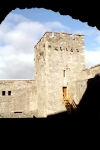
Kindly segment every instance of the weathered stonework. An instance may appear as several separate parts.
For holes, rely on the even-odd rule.
[[[54,36],[52,36],[52,32],[46,32],[37,44],[35,45],[34,50],[34,67],[35,65],[34,71],[35,69],[34,76],[34,80],[1,80],[0,83],[0,93],[1,91],[0,100],[0,114],[4,114],[13,117],[19,117],[23,116],[24,117],[27,113],[26,117],[27,116],[46,117],[51,114],[60,113],[58,112],[66,111],[66,108],[63,102],[63,87],[66,87],[66,90],[69,90],[71,95],[74,102],[78,105],[87,87],[87,81],[89,78],[93,78],[97,73],[100,73],[100,65],[95,66],[90,68],[86,68],[85,65],[85,60],[84,39],[84,35],[75,34],[73,39],[71,34],[62,32],[60,33],[54,32]],[[2,97],[2,91],[6,91],[6,95]],[[11,91],[11,95],[8,96],[8,91]],[[19,115],[15,115],[16,112],[19,112]]]

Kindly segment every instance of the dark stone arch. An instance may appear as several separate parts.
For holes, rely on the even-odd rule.
[[[80,3],[76,1],[68,1],[64,0],[60,1],[56,0],[28,0],[27,2],[22,0],[13,1],[9,0],[10,1],[4,0],[6,1],[2,0],[4,1],[0,1],[0,23],[2,23],[2,22],[9,13],[13,10],[17,8],[22,9],[29,8],[27,9],[34,8],[43,8],[53,10],[54,12],[58,12],[62,15],[68,15],[72,17],[74,19],[78,19],[82,22],[87,22],[88,25],[93,27],[96,26],[98,30],[100,30],[100,26],[99,11],[99,0],[97,4],[95,1],[95,3],[91,1],[90,3],[88,1],[87,3],[84,1],[80,1]],[[57,129],[57,125],[61,124],[60,125],[61,132],[63,128],[63,133],[67,131],[67,137],[69,137],[68,134],[68,130],[71,131],[73,136],[77,134],[73,133],[76,131],[78,130],[79,125],[80,127],[81,135],[84,128],[82,128],[83,124],[83,120],[82,122],[82,126],[81,124],[79,124],[79,121],[73,121],[76,120],[72,115],[72,119],[69,118],[68,114],[64,114],[66,113],[62,114],[58,114],[59,118],[61,115],[61,118],[65,118],[66,122],[66,124],[62,121],[57,122],[56,126],[55,124],[55,129]],[[78,122],[76,125],[77,128],[75,128],[74,132],[73,131],[75,125],[75,122]],[[84,103],[79,106],[82,108]],[[58,118],[57,117],[56,114],[54,117]],[[71,127],[71,130],[69,130],[69,127]],[[88,124],[91,125],[93,125],[94,121],[92,124]],[[91,126],[88,126],[88,130],[90,127]],[[98,129],[100,130],[100,125]],[[91,133],[93,134],[93,129]],[[85,122],[86,122],[85,118],[84,121]],[[54,121],[52,124],[54,125]],[[38,130],[39,132],[39,128],[37,128]],[[29,128],[27,127],[29,129],[30,129],[30,125]],[[96,128],[94,129],[97,129],[97,125]],[[59,131],[58,129],[57,133]],[[69,136],[71,134],[70,132]],[[86,136],[88,135],[86,134],[85,134]],[[24,125],[25,127],[25,122]],[[33,125],[32,128],[33,130]],[[67,139],[66,141],[68,142]],[[89,5],[87,4],[89,3]],[[66,118],[67,116],[67,120]],[[62,124],[62,128],[61,126]],[[75,132],[77,133],[79,132]],[[78,127],[77,125],[78,124]]]
[[[49,9],[55,12],[59,12],[62,15],[68,15],[72,17],[74,19],[78,19],[82,22],[87,22],[88,25],[92,27],[96,26],[98,30],[100,30],[99,15],[99,1],[97,4],[95,1],[95,3],[91,1],[89,4],[84,1],[81,1],[79,4],[79,1],[68,1],[64,0],[60,1],[56,0],[38,0],[31,1],[31,0],[26,1],[20,0],[14,1],[8,0],[10,1],[1,1],[0,4],[0,23],[4,20],[7,15],[13,10],[17,8],[22,9],[28,8],[26,9],[35,8],[42,8]],[[94,9],[95,8],[97,9]]]

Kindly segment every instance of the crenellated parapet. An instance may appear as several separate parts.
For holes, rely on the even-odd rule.
[[[98,65],[95,65],[89,68],[84,69],[82,72],[81,76],[81,80],[92,78],[96,77],[95,76],[95,75],[100,74],[100,64],[96,64]]]
[[[46,32],[39,41],[34,47],[34,48],[39,49],[44,48],[46,43],[46,41],[50,43],[51,44],[47,46],[49,46],[48,48],[50,49],[54,49],[58,51],[58,50],[62,51],[64,50],[70,52],[70,54],[73,54],[84,51],[84,35],[78,34],[74,34],[74,38],[73,38],[71,33],[59,32],[61,33],[57,32],[54,32],[54,36],[52,32]]]
[[[46,32],[38,42],[34,47],[35,48],[39,48],[37,47],[41,46],[42,43],[44,43],[50,39],[51,36],[52,38],[52,32]]]
[[[67,42],[69,41],[73,43],[71,43],[72,45],[76,43],[77,44],[80,46],[84,46],[84,35],[78,34],[74,34],[74,38],[72,38],[72,34],[63,32],[58,33],[60,32],[54,32],[54,37],[52,32],[46,32],[39,41],[34,47],[34,48],[38,48],[44,44],[45,44],[46,41],[51,42],[57,42],[59,40],[63,40]]]

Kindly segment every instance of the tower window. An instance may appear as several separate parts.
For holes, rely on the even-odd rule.
[[[23,113],[20,111],[16,111],[18,112],[13,112],[16,113]]]
[[[5,91],[2,91],[2,95],[4,96],[5,95]]]
[[[71,49],[71,52],[73,52],[73,49]]]
[[[11,91],[8,91],[8,95],[11,95]]]
[[[78,48],[77,50],[76,48],[77,52],[79,52]]]
[[[62,48],[60,47],[61,52],[62,50]]]
[[[65,69],[64,71],[64,78],[65,76]]]

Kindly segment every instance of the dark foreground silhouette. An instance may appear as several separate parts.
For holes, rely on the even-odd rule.
[[[98,128],[100,124],[100,76],[98,75],[97,75],[93,78],[88,80],[87,84],[87,88],[78,106],[77,105],[77,110],[76,114],[72,108],[71,115],[70,115],[66,112],[48,116],[47,118],[53,120],[51,119],[57,120],[61,120],[60,123],[63,122],[67,128],[72,129],[73,129],[73,131],[79,130],[80,127],[84,126],[84,129],[86,126],[89,130],[90,127],[94,127],[94,125],[97,129]],[[85,130],[81,128],[83,131]]]
[[[83,22],[87,22],[88,24],[89,25],[93,27],[95,26],[100,30],[99,13],[99,1],[91,2],[90,1],[89,6],[86,1],[81,2],[77,1],[67,1],[67,7],[66,4],[66,0],[59,1],[57,0],[39,0],[33,0],[35,1],[29,0],[25,2],[22,0],[13,1],[11,0],[7,1],[1,0],[0,3],[0,12],[1,10],[0,17],[0,24],[8,14],[13,10],[17,8],[22,9],[29,8],[27,9],[34,8],[43,8],[55,11],[55,12],[59,12],[62,15],[68,15],[75,19],[78,19]],[[72,8],[72,6],[73,6],[75,7]],[[95,10],[95,11],[92,10],[96,9]],[[72,10],[73,9],[73,12]]]

